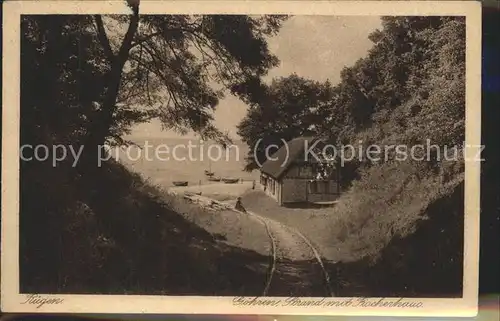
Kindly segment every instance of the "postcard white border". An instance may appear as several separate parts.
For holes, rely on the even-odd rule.
[[[1,308],[3,312],[102,313],[158,313],[181,314],[188,313],[213,314],[321,315],[459,316],[473,316],[477,314],[478,288],[479,214],[480,163],[468,161],[465,166],[465,233],[463,299],[404,299],[410,302],[423,302],[424,308],[321,308],[236,306],[232,304],[233,297],[170,297],[126,295],[43,295],[47,298],[54,297],[65,299],[63,304],[45,305],[39,308],[21,303],[26,300],[25,295],[19,293],[19,184],[19,86],[11,86],[20,80],[20,14],[41,14],[108,13],[123,14],[129,12],[122,1],[8,1],[3,4],[4,16],[3,27],[3,70],[2,193],[1,292]],[[466,139],[470,152],[477,150],[480,144],[481,86],[481,3],[474,1],[341,1],[335,2],[315,1],[148,1],[142,0],[140,13],[191,14],[214,14],[218,13],[241,14],[344,15],[441,15],[466,16],[466,39],[467,43],[466,62]]]

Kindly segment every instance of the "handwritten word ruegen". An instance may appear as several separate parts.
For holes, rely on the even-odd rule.
[[[65,299],[57,298],[45,298],[40,295],[36,294],[30,294],[26,296],[26,301],[22,302],[22,304],[26,304],[35,305],[37,309],[41,307],[46,304],[50,305],[51,304],[62,304],[64,300]]]

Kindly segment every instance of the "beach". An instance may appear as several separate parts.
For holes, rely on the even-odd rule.
[[[133,171],[141,175],[153,184],[170,191],[188,192],[202,192],[215,195],[217,199],[222,198],[226,195],[231,198],[248,188],[254,180],[258,183],[259,171],[248,172],[244,170],[246,157],[249,149],[242,141],[235,141],[228,149],[209,141],[204,142],[193,138],[136,138],[132,141],[137,145],[124,148],[114,149],[112,153],[113,157]],[[226,184],[222,182],[211,182],[205,171],[213,172],[213,177],[241,179],[243,183]],[[176,187],[172,182],[187,182],[187,187]]]
[[[169,193],[172,193],[180,195],[188,193],[201,193],[201,195],[220,201],[224,201],[226,202],[231,201],[251,190],[253,186],[253,181],[244,181],[240,183],[231,184],[219,183],[209,183],[200,185],[196,185],[183,187],[171,187],[168,189]],[[257,189],[257,182],[255,187]]]

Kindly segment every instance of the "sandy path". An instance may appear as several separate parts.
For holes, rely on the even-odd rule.
[[[256,248],[250,243],[258,242],[261,249],[271,257],[267,282],[263,290],[263,296],[278,296],[282,297],[299,296],[319,297],[332,296],[327,275],[323,268],[321,260],[316,250],[308,240],[296,230],[280,222],[253,212],[244,213],[234,210],[233,202],[218,202],[204,195],[192,195],[188,197],[201,206],[208,207],[215,202],[226,208],[225,212],[227,217],[224,221],[230,225],[222,224],[221,228],[240,225],[238,235],[249,234],[239,240],[238,245],[243,248]]]
[[[270,233],[270,237],[274,240],[276,253],[273,275],[266,294],[268,296],[333,296],[324,271],[314,252],[309,244],[297,233],[282,223],[264,217],[250,211],[250,215],[257,217],[267,225]]]
[[[285,259],[293,261],[308,260],[313,260],[315,259],[314,255],[311,250],[308,246],[297,234],[293,233],[283,224],[273,220],[265,219],[277,243],[277,256],[282,259]]]

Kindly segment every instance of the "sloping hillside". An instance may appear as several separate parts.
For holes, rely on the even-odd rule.
[[[459,175],[450,182],[445,183],[437,176],[420,177],[424,173],[417,167],[409,166],[402,170],[401,165],[395,166],[386,165],[371,169],[367,174],[366,181],[357,182],[349,192],[341,198],[339,205],[332,214],[330,245],[335,243],[333,256],[339,259],[340,263],[333,266],[338,280],[338,292],[347,296],[362,295],[366,293],[377,296],[461,296],[463,255],[464,191],[463,176]]]
[[[343,81],[339,86],[338,104],[333,106],[348,116],[336,121],[344,124],[341,130],[332,132],[333,140],[366,148],[374,143],[382,152],[379,160],[361,159],[350,164],[350,171],[344,170],[349,179],[344,182],[345,193],[332,213],[331,242],[337,245],[337,255],[342,263],[335,266],[341,283],[339,291],[348,295],[368,293],[379,295],[432,296],[460,296],[462,282],[464,166],[462,151],[465,129],[465,22],[462,18],[392,17],[383,19],[383,30],[375,32],[372,37],[375,44],[368,56],[343,72]]]
[[[415,16],[382,16],[382,27],[368,36],[374,44],[365,57],[341,71],[339,84],[333,86],[329,81],[319,83],[294,75],[275,79],[267,88],[267,97],[253,104],[237,129],[248,145],[257,147],[255,155],[249,154],[249,167],[261,162],[263,148],[255,142],[272,142],[280,146],[296,137],[319,136],[338,148],[335,156],[340,157],[342,194],[336,206],[329,211],[304,213],[304,217],[297,216],[300,226],[320,248],[325,258],[333,262],[332,275],[337,271],[338,291],[341,295],[359,295],[454,296],[461,295],[464,211],[463,207],[465,116],[465,17]]]
[[[267,255],[229,244],[216,233],[210,233],[192,220],[188,220],[182,212],[201,219],[214,215],[193,204],[186,203],[180,198],[166,195],[136,174],[131,173],[120,164],[109,162],[102,167],[99,180],[87,181],[85,185],[73,175],[65,175],[60,167],[55,169],[48,165],[43,171],[38,163],[34,169],[26,168],[21,172],[21,270],[21,292],[52,293],[156,294],[195,295],[260,295],[264,285],[268,262]]]

